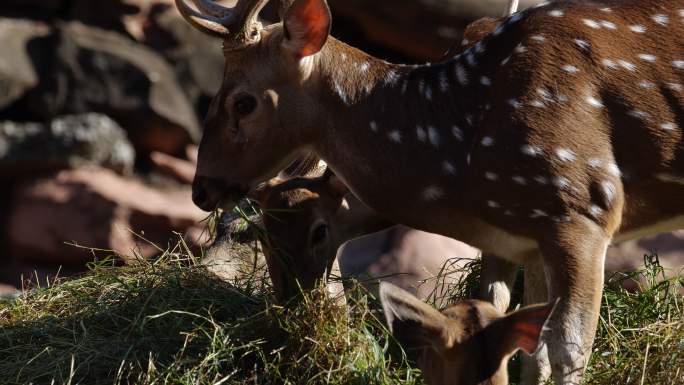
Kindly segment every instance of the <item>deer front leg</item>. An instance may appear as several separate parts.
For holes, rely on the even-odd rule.
[[[514,263],[492,255],[482,254],[481,259],[480,298],[493,304],[501,313],[506,313],[510,303],[511,291],[515,281],[518,265]]]
[[[548,302],[548,294],[546,280],[546,276],[541,255],[537,252],[526,260],[524,266],[524,305],[526,305]],[[525,385],[544,384],[551,374],[551,370],[546,343],[542,343],[537,351],[532,355],[528,355],[522,352],[518,353],[521,355],[521,373],[520,384]]]
[[[580,384],[589,358],[598,320],[604,276],[604,260],[610,237],[603,228],[581,215],[572,215],[569,222],[557,224],[539,243],[548,279],[550,300],[559,299],[559,302],[550,320],[544,339],[546,343],[553,377],[556,384]]]

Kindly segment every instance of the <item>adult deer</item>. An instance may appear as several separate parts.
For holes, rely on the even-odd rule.
[[[447,385],[451,384],[468,385],[486,384],[491,385],[508,385],[507,364],[511,356],[519,349],[530,355],[538,349],[544,327],[554,309],[553,304],[530,305],[514,312],[504,315],[490,303],[477,300],[467,300],[461,301],[440,312],[422,302],[411,294],[391,284],[384,282],[380,284],[380,297],[388,324],[392,332],[400,343],[411,350],[417,350],[419,365],[423,374],[431,385]]]
[[[572,1],[553,3],[515,14],[483,40],[455,59],[434,65],[404,66],[379,61],[328,36],[332,20],[325,0],[296,0],[286,13],[283,22],[262,29],[255,16],[267,0],[240,2],[230,10],[206,0],[194,0],[200,12],[179,0],[175,1],[188,22],[208,33],[224,37],[226,66],[223,84],[209,111],[201,144],[193,199],[202,209],[229,208],[251,188],[269,178],[300,153],[314,150],[364,203],[393,222],[452,237],[515,262],[542,261],[550,298],[561,298],[544,338],[556,384],[580,383],[596,329],[601,294],[605,249],[612,240],[638,237],[645,234],[684,227],[684,198],[684,172],[684,85],[684,0],[607,0],[601,3]],[[539,349],[540,378],[547,367],[545,349]]]

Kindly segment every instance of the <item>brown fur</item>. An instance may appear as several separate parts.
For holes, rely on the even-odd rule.
[[[684,57],[682,0],[607,0],[600,3],[577,1],[556,2],[518,14],[467,52],[451,61],[429,66],[397,66],[373,58],[330,38],[317,54],[298,60],[280,23],[262,30],[259,44],[226,53],[225,80],[209,114],[199,156],[194,200],[202,207],[229,206],[249,188],[270,177],[300,153],[311,149],[325,160],[363,202],[391,221],[453,237],[515,262],[543,258],[551,298],[562,298],[546,339],[555,383],[579,383],[587,361],[598,317],[606,245],[612,240],[683,227],[684,219],[684,167],[684,147],[681,134],[684,126]],[[247,93],[260,101],[255,112],[241,118],[235,114],[235,101]],[[325,24],[316,22],[289,31],[313,30]],[[532,155],[522,152],[525,145],[540,149]],[[641,53],[656,56],[655,63],[637,56]],[[645,33],[633,32],[634,25],[645,26]],[[462,135],[452,136],[453,126],[461,127]],[[302,19],[285,19],[285,25]],[[465,72],[468,82],[458,82]]]

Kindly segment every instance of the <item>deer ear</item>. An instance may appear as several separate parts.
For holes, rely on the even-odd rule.
[[[415,349],[431,347],[440,353],[452,347],[454,343],[449,327],[449,321],[447,317],[406,291],[396,286],[386,282],[381,282],[379,289],[380,298],[385,316],[390,330],[397,340],[406,348]]]
[[[488,325],[485,331],[489,341],[504,355],[509,355],[520,349],[531,355],[537,350],[540,344],[542,332],[553,312],[558,301],[546,304],[541,304],[528,306],[514,312],[510,313]]]
[[[331,25],[331,16],[329,8],[325,0],[295,0],[286,13],[284,19],[285,39],[283,43],[284,48],[293,53],[297,60],[317,53],[321,50],[327,39],[330,33]]]

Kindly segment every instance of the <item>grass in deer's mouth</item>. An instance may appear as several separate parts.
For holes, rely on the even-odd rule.
[[[272,304],[269,283],[263,278],[237,280],[231,284],[212,277],[204,267],[171,253],[160,261],[124,267],[112,267],[103,262],[85,276],[28,292],[17,300],[0,303],[0,383],[59,383],[82,384],[161,384],[422,384],[419,372],[411,367],[380,321],[382,315],[372,310],[363,295],[347,311],[337,307],[334,301],[321,297],[319,292],[308,295],[288,310]],[[684,300],[678,291],[682,282],[668,281],[642,293],[629,293],[611,284],[607,285],[598,335],[587,382],[601,384],[684,384]],[[645,275],[652,278],[659,273],[657,266],[651,266]]]

